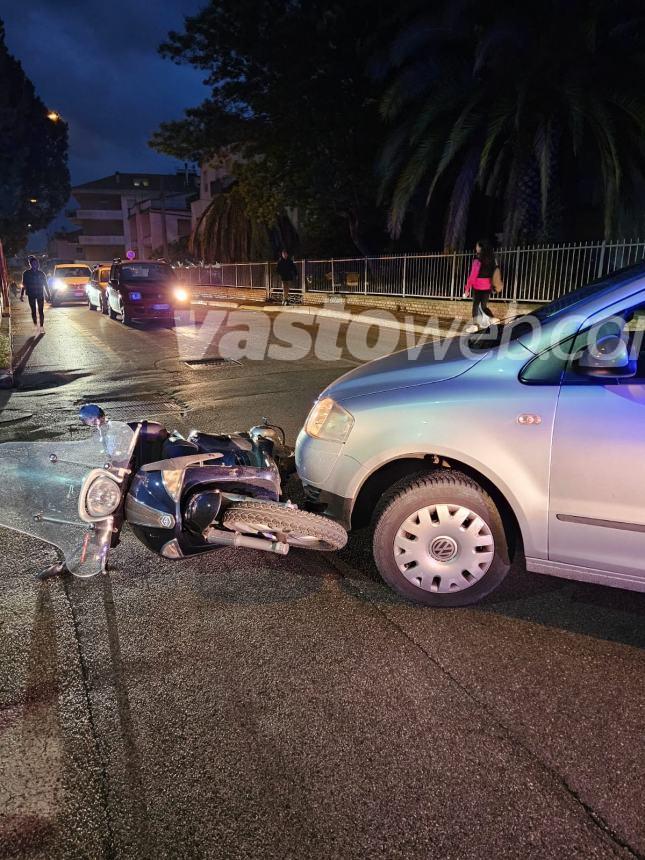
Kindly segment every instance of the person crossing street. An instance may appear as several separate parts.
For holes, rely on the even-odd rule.
[[[23,272],[20,300],[24,302],[24,295],[26,292],[36,334],[44,334],[44,300],[47,283],[45,273],[40,269],[38,259],[32,255],[28,257],[29,268]]]

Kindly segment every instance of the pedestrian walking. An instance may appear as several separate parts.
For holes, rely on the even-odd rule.
[[[487,305],[494,285],[497,292],[501,290],[501,274],[491,246],[487,241],[483,240],[476,243],[476,253],[464,291],[464,294],[468,297],[472,294],[473,299],[472,312],[472,323],[465,328],[465,332],[470,333],[475,332],[492,324],[498,324],[499,321]]]
[[[283,306],[288,305],[290,289],[295,282],[298,276],[298,270],[291,256],[288,251],[283,249],[280,257],[277,263],[277,270],[282,282],[283,290]]]
[[[24,302],[24,295],[26,292],[30,308],[36,335],[37,333],[44,334],[44,304],[45,292],[47,285],[46,277],[44,273],[40,268],[38,259],[33,256],[28,257],[29,268],[24,271],[22,277],[22,287],[20,296],[20,300]]]

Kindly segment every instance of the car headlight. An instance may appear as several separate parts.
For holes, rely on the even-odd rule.
[[[180,287],[176,287],[173,291],[174,298],[181,302],[186,302],[189,298],[189,294],[187,290]]]
[[[58,279],[54,279],[53,286],[54,289],[59,290],[63,290],[67,289],[67,284],[63,280],[56,278]]]
[[[107,517],[117,509],[121,500],[121,487],[111,478],[104,475],[96,478],[89,487],[85,496],[85,505],[88,515],[93,518],[103,518]]]
[[[354,417],[345,409],[330,398],[324,398],[316,403],[308,416],[305,426],[306,433],[314,438],[345,443],[354,425]]]

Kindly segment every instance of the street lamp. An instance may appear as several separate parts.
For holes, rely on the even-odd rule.
[[[47,118],[53,122],[56,122],[60,120],[60,115],[57,111],[52,110],[47,113]]]

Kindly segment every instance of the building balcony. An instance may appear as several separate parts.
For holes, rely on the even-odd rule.
[[[75,209],[72,218],[77,221],[86,220],[120,220],[122,216],[122,212],[120,208],[118,209]]]
[[[81,234],[78,238],[78,243],[81,245],[110,245],[121,246],[125,244],[125,235],[85,235]]]

